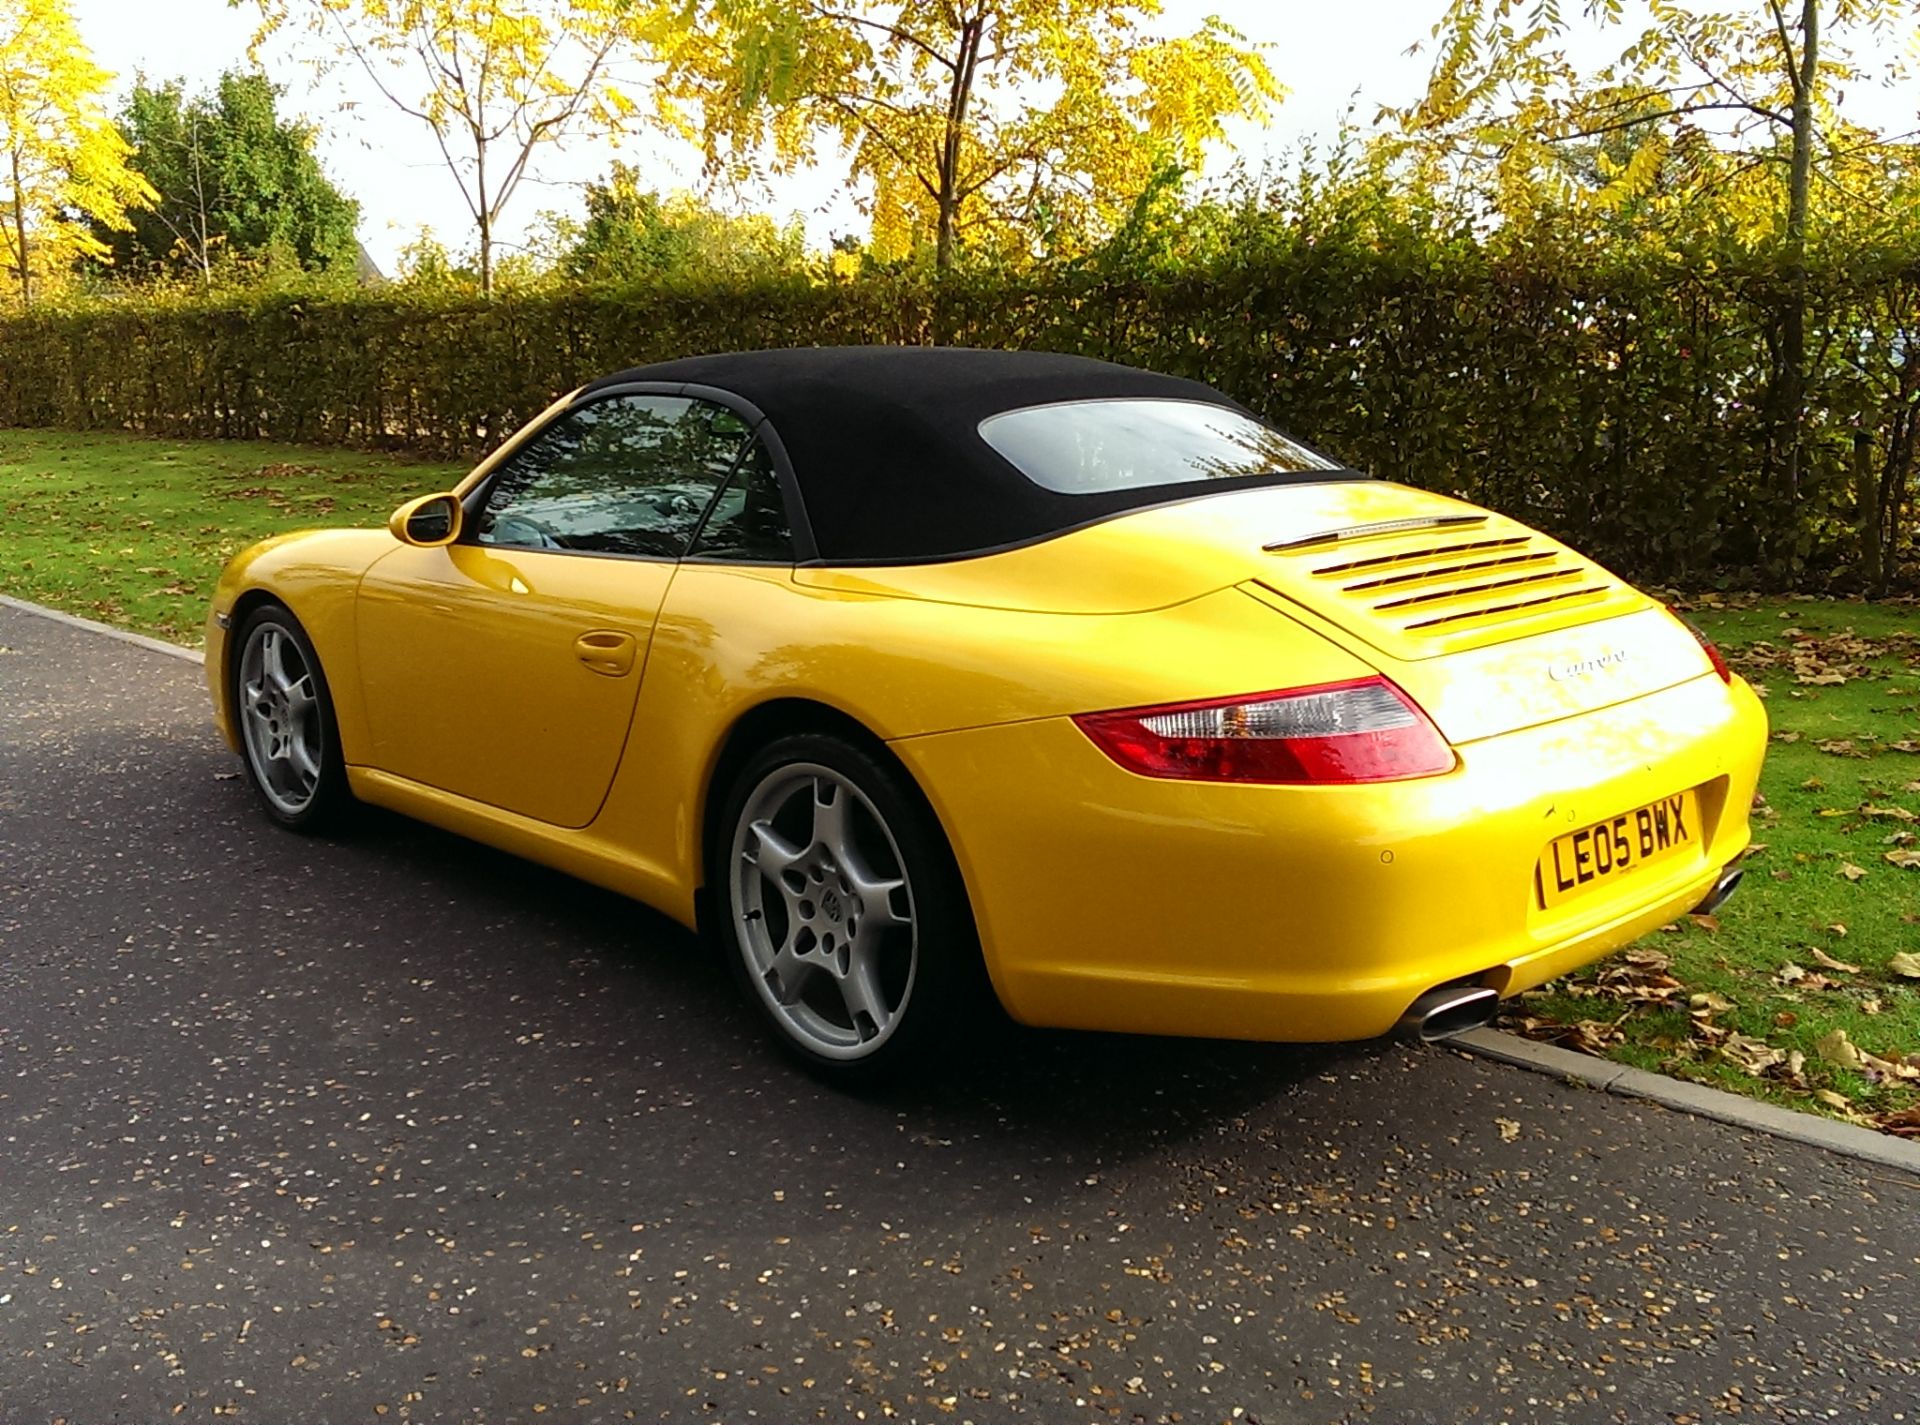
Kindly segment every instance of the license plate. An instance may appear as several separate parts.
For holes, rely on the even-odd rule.
[[[1692,790],[1671,795],[1555,839],[1542,853],[1535,873],[1541,906],[1548,909],[1603,885],[1611,885],[1646,866],[1676,857],[1699,846],[1698,797]]]

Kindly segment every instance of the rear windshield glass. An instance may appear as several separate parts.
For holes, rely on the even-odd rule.
[[[987,443],[1033,482],[1051,491],[1079,494],[1253,476],[1339,470],[1343,467],[1246,415],[1226,407],[1197,402],[1157,399],[1098,399],[1025,408],[988,417],[978,428]]]

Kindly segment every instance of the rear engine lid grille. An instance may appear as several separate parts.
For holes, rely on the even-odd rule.
[[[1648,600],[1612,575],[1554,540],[1498,515],[1478,514],[1423,520],[1395,520],[1325,532],[1264,547],[1275,562],[1259,578],[1259,583],[1362,637],[1395,658],[1411,662],[1646,608]]]

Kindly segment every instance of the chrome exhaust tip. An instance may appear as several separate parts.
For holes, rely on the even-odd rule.
[[[1715,911],[1731,897],[1741,884],[1745,873],[1743,868],[1729,867],[1723,871],[1710,891],[1694,909],[1692,914],[1709,914]]]
[[[1493,1019],[1498,1009],[1499,996],[1493,989],[1471,985],[1454,985],[1429,990],[1417,998],[1402,1017],[1398,1026],[1401,1032],[1416,1035],[1422,1042],[1431,1042],[1486,1025]]]

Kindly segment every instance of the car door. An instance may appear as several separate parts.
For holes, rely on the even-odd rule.
[[[384,771],[560,827],[585,827],[599,811],[622,754],[658,613],[679,557],[749,441],[748,425],[731,411],[711,402],[679,396],[628,393],[602,396],[562,412],[512,453],[467,500],[467,527],[457,542],[442,548],[401,547],[374,563],[359,588],[357,636],[374,765]]]

